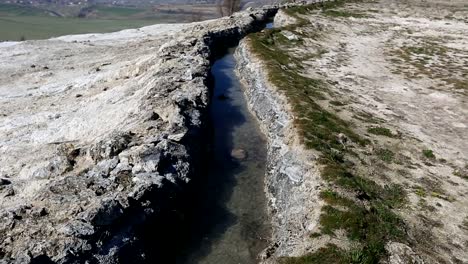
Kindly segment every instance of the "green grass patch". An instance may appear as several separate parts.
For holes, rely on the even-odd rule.
[[[340,101],[335,100],[331,100],[329,103],[332,105],[337,106],[345,106],[346,104]]]
[[[328,244],[327,247],[320,248],[316,253],[300,257],[294,258],[289,257],[280,259],[279,263],[284,264],[303,264],[318,263],[349,264],[349,258],[347,252],[339,248],[333,244]]]
[[[125,17],[135,15],[141,13],[145,11],[145,9],[133,8],[122,7],[106,6],[97,6],[92,9],[95,10],[102,16],[115,17]]]
[[[351,17],[358,18],[363,18],[367,17],[366,15],[359,13],[352,12],[344,10],[337,10],[329,9],[331,10],[326,10],[322,13],[325,15],[331,17],[342,17],[347,18]]]
[[[417,55],[424,55],[432,57],[436,55],[438,56],[442,56],[446,54],[447,50],[448,49],[444,47],[437,43],[427,41],[429,42],[424,43],[419,46],[407,46],[402,48],[404,51],[410,54]]]
[[[317,232],[315,232],[311,234],[310,237],[312,238],[316,238],[322,236],[322,234]]]
[[[46,16],[20,16],[16,17],[12,16],[10,17],[0,17],[0,40],[10,40],[15,41],[20,40],[23,35],[27,40],[34,39],[42,39],[71,34],[94,33],[112,32],[130,28],[137,28],[162,22],[158,20],[114,20],[66,18]]]
[[[290,16],[296,18],[297,22],[296,27],[305,26],[303,25],[309,24],[307,20],[301,17],[301,15],[305,15],[309,14],[314,11],[321,10],[324,12],[328,11],[330,9],[336,8],[341,6],[347,1],[341,0],[337,0],[339,1],[331,1],[306,5],[302,5],[286,8],[288,9],[283,9],[284,12]]]
[[[433,197],[444,200],[450,202],[456,201],[454,200],[456,199],[450,196],[446,195],[445,195],[441,193],[437,192],[432,192],[431,195]]]
[[[305,145],[311,148],[325,151],[329,151],[334,148],[339,149],[344,148],[337,140],[337,135],[342,132],[354,142],[364,145],[368,142],[359,136],[350,129],[349,124],[330,112],[327,111],[320,107],[316,101],[325,99],[324,94],[327,90],[327,85],[321,80],[308,78],[303,76],[299,73],[302,68],[300,63],[300,59],[290,55],[283,50],[287,48],[280,29],[273,29],[258,33],[249,36],[250,42],[255,53],[259,54],[268,63],[268,77],[273,82],[286,94],[290,101],[294,111],[297,115],[296,124]]]
[[[381,258],[386,255],[385,246],[385,240],[400,241],[404,240],[405,236],[404,224],[401,219],[390,210],[383,204],[379,202],[372,202],[369,210],[362,205],[358,205],[353,201],[343,197],[332,191],[328,190],[321,193],[321,197],[330,205],[323,207],[320,221],[322,228],[322,234],[333,235],[335,230],[346,230],[349,240],[360,242],[358,246],[348,251],[340,249],[335,245],[331,244],[311,254],[305,256],[294,258],[284,258],[281,263],[356,263],[365,264],[378,263]],[[346,208],[345,210],[335,208],[336,205]]]
[[[414,188],[415,190],[415,194],[419,196],[420,197],[425,197],[427,196],[427,192],[426,191],[423,187],[418,186]]]
[[[325,166],[325,167],[322,171],[322,177],[326,180],[334,183],[351,192],[356,194],[359,199],[370,201],[378,201],[390,208],[398,208],[406,202],[406,193],[400,185],[386,185],[382,187],[373,181],[359,176],[353,175],[344,165],[334,162]],[[332,197],[321,196],[324,200],[330,202]],[[331,203],[336,204],[336,198],[335,201]]]
[[[394,138],[395,136],[391,131],[390,129],[382,127],[378,126],[380,127],[369,127],[367,131],[372,134],[385,136]]]
[[[387,163],[391,163],[394,159],[395,154],[390,150],[386,149],[379,149],[376,151],[376,155],[383,161]]]
[[[354,118],[364,122],[373,124],[377,124],[382,122],[382,120],[378,118],[373,116],[372,114],[365,112],[359,112],[352,116],[354,117]]]
[[[370,200],[370,208],[367,208],[337,194],[323,194],[322,197],[330,204],[322,208],[323,212],[320,219],[323,234],[334,235],[335,230],[346,230],[348,238],[352,241],[358,241],[362,246],[348,253],[348,263],[378,263],[381,258],[386,255],[385,248],[385,244],[387,240],[398,241],[404,240],[405,235],[404,228],[404,224],[401,219],[388,208],[384,201],[376,200]],[[332,205],[339,205],[346,208],[345,210],[336,208]]]
[[[422,151],[423,156],[426,158],[431,159],[435,159],[435,156],[432,150],[428,149],[426,149]]]
[[[338,209],[332,206],[328,205],[322,208],[323,213],[320,219],[323,234],[333,235],[334,231],[342,229],[347,231],[348,238],[353,241],[358,241],[364,244],[366,248],[376,252],[372,254],[366,254],[372,261],[366,263],[377,263],[377,261],[385,252],[384,246],[386,240],[400,241],[404,236],[404,225],[399,217],[397,216],[383,204],[377,203],[373,203],[369,209],[354,204],[344,210]]]
[[[45,11],[37,8],[25,6],[10,4],[1,4],[0,2],[0,17],[11,16],[30,16],[45,15],[48,13]]]
[[[102,6],[96,7],[98,18],[59,17],[50,15],[47,11],[36,8],[16,5],[0,4],[0,41],[18,41],[23,38],[27,40],[36,39],[44,39],[72,34],[97,33],[113,32],[130,28],[138,28],[159,23],[177,23],[183,21],[188,21],[189,17],[185,15],[141,13],[146,16],[139,16],[143,9],[112,7],[106,7]]]

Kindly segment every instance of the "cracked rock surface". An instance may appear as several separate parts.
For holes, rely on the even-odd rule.
[[[58,263],[72,263],[88,261],[113,264],[118,259],[121,249],[136,243],[133,227],[144,221],[148,215],[156,215],[168,207],[168,199],[179,192],[196,174],[195,164],[203,151],[203,133],[208,97],[207,79],[214,46],[227,45],[259,27],[264,20],[275,12],[275,7],[237,13],[231,17],[191,24],[158,25],[113,33],[68,36],[47,40],[0,44],[0,263],[30,263],[36,261],[52,261]]]

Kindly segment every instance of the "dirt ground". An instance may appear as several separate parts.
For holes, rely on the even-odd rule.
[[[294,52],[297,57],[306,58],[304,76],[325,79],[330,87],[332,100],[320,101],[321,106],[351,123],[355,131],[369,139],[383,150],[384,156],[380,161],[365,153],[375,150],[357,149],[361,159],[374,166],[358,166],[356,170],[368,175],[381,184],[397,183],[404,187],[408,200],[404,207],[395,211],[406,221],[412,249],[427,263],[468,263],[468,153],[468,3],[463,1],[391,1],[384,0],[376,2],[353,3],[325,12],[317,11],[301,17],[311,23],[298,30],[302,32],[300,39],[305,45],[298,45]],[[329,240],[335,243],[337,238]]]

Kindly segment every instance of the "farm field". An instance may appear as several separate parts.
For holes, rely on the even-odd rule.
[[[171,22],[167,20],[118,20],[98,19],[86,20],[73,18],[43,17],[30,16],[26,17],[16,17],[0,18],[0,41],[17,41],[23,39],[45,39],[62,35],[88,33],[94,33],[111,32],[129,28],[135,28],[163,22],[166,23]]]
[[[189,22],[206,18],[210,16],[210,10],[205,9],[199,7],[195,9],[185,6],[185,8],[172,8],[167,6],[163,9],[151,9],[119,7],[97,6],[90,8],[86,17],[82,18],[74,17],[61,17],[52,12],[32,7],[25,7],[6,4],[0,4],[0,41],[15,41],[37,39],[45,39],[64,35],[75,34],[112,32],[130,28],[136,28],[154,24],[165,23],[176,23]],[[197,12],[196,17],[192,12]]]

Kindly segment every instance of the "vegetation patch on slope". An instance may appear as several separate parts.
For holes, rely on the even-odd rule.
[[[319,233],[314,233],[311,239],[326,235],[333,236],[337,230],[345,230],[349,240],[354,242],[352,249],[342,249],[338,245],[330,244],[305,256],[282,258],[281,263],[377,263],[386,256],[385,245],[388,241],[406,241],[405,226],[401,218],[391,210],[405,204],[406,195],[402,187],[396,184],[380,186],[367,175],[360,175],[349,160],[358,156],[354,150],[358,148],[364,148],[372,143],[355,132],[350,124],[335,114],[320,105],[325,100],[333,101],[328,84],[322,80],[306,77],[301,73],[304,69],[302,62],[303,58],[294,55],[294,49],[298,42],[284,39],[282,31],[302,32],[301,28],[310,22],[300,16],[320,9],[325,10],[341,5],[342,1],[328,3],[290,8],[285,11],[299,21],[296,25],[278,29],[270,29],[249,36],[249,41],[254,52],[264,60],[270,81],[287,96],[295,117],[295,126],[304,145],[308,148],[320,153],[321,175],[329,184],[330,189],[321,193],[321,198],[328,203],[323,207],[320,219],[321,228]],[[372,154],[385,162],[393,162],[394,152],[375,146],[378,150]],[[368,132],[393,137],[392,133],[383,128],[375,128]]]

